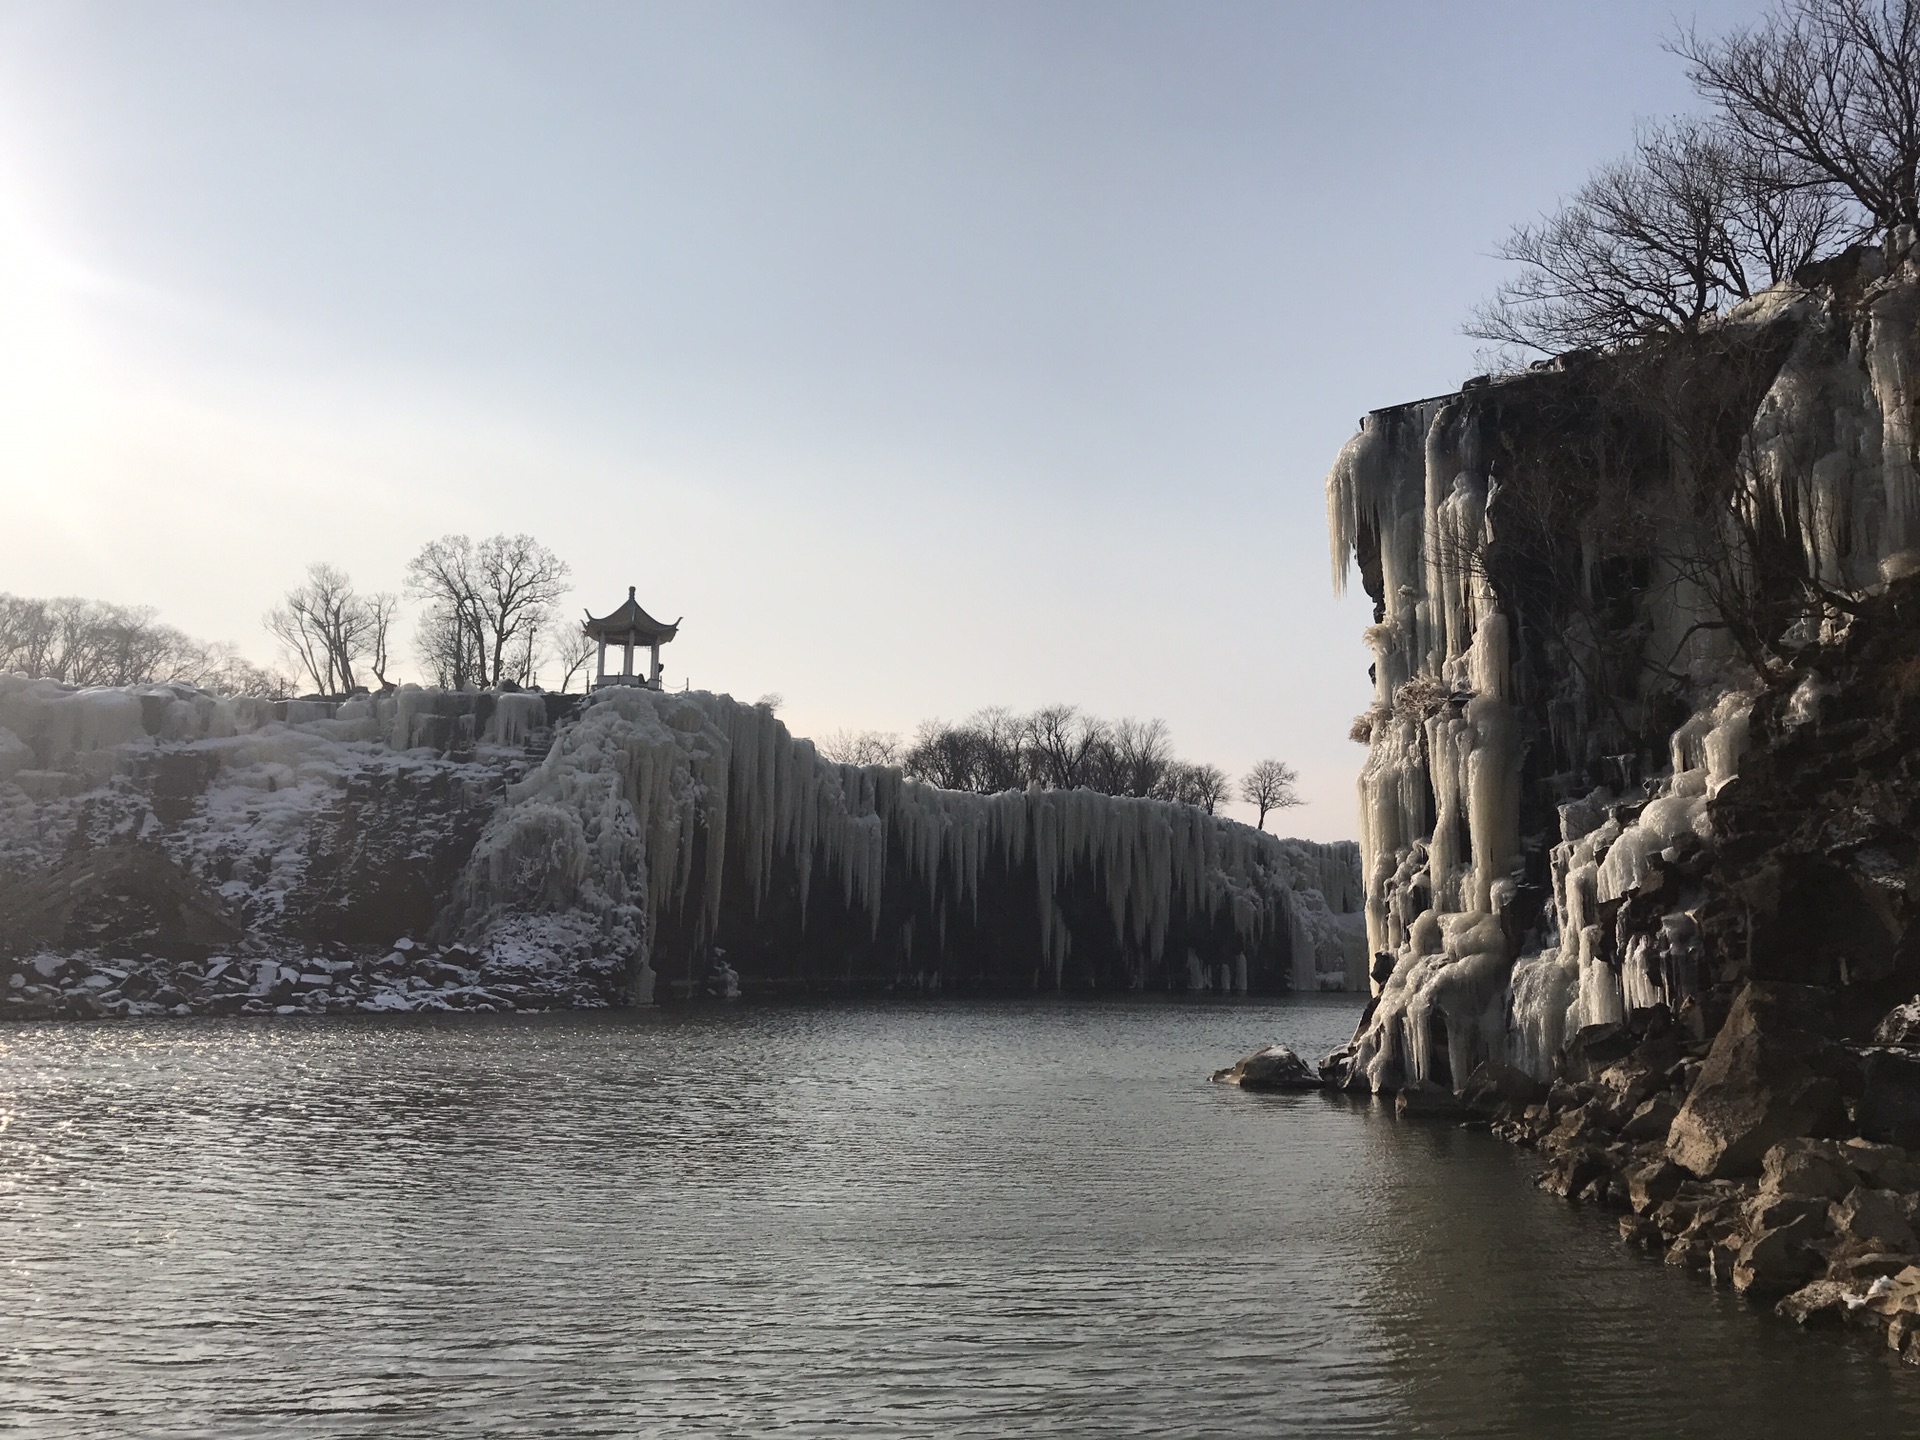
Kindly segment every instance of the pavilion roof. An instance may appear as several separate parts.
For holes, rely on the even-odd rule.
[[[597,618],[588,613],[583,627],[587,635],[595,639],[624,643],[630,638],[641,644],[663,643],[675,637],[680,619],[668,624],[654,619],[638,603],[635,597],[636,587],[629,587],[628,597],[624,604],[606,616]]]

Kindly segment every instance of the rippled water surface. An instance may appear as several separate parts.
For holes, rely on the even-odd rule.
[[[1323,1096],[1259,1097],[1205,1084],[1206,1071],[1271,1038],[1320,1054],[1352,1026],[1353,1002],[967,1004],[725,1009],[620,1015],[16,1026],[0,1034],[0,1424],[52,1434],[547,1435],[1888,1436],[1920,1434],[1920,1375],[1841,1337],[1806,1336],[1620,1247],[1605,1219],[1570,1210],[1529,1187],[1529,1159],[1479,1133],[1417,1123]]]

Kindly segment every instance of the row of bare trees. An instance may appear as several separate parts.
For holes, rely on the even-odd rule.
[[[561,618],[558,608],[571,574],[567,564],[530,536],[501,534],[477,542],[464,535],[448,535],[425,545],[407,565],[405,593],[422,607],[414,636],[415,655],[434,684],[447,688],[531,685],[544,665],[557,661],[564,690],[582,670],[592,649],[577,625]],[[316,691],[329,695],[389,685],[400,596],[390,592],[360,593],[342,569],[318,562],[263,622],[289,661]]]
[[[1840,246],[1920,222],[1920,0],[1783,0],[1760,24],[1713,39],[1690,29],[1669,42],[1711,114],[1641,128],[1630,156],[1600,169],[1550,216],[1514,228],[1499,253],[1521,267],[1468,324],[1467,333],[1500,345],[1550,353],[1617,346],[1652,336],[1694,333],[1729,305],[1751,297]]]
[[[0,594],[0,672],[15,672],[77,686],[125,686],[160,682],[190,684],[214,693],[280,696],[290,688],[284,677],[249,662],[229,643],[200,641],[158,621],[151,607],[130,607],[74,597],[44,599]]]
[[[1179,760],[1164,720],[1106,720],[1069,705],[1052,705],[1025,714],[1003,707],[986,707],[958,724],[931,719],[920,726],[909,744],[892,732],[838,732],[819,743],[822,755],[836,763],[893,765],[914,778],[946,789],[993,793],[1036,785],[1061,790],[1084,788],[1107,794],[1153,798],[1195,805],[1212,814],[1221,802],[1235,798],[1235,782],[1218,766]],[[1269,812],[1299,804],[1292,768],[1275,759],[1258,763],[1239,784],[1239,797],[1258,807],[1261,825]]]

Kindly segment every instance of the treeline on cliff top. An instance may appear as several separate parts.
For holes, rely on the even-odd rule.
[[[1689,27],[1666,42],[1709,109],[1706,114],[1641,124],[1629,155],[1599,169],[1554,212],[1513,229],[1497,253],[1521,267],[1467,325],[1467,333],[1502,347],[1493,358],[1509,360],[1516,349],[1556,353],[1618,347],[1655,336],[1695,334],[1730,305],[1752,297],[1824,255],[1920,221],[1920,5],[1913,0],[1783,0],[1759,23],[1712,39]]]
[[[1464,329],[1500,347],[1484,357],[1494,370],[1518,370],[1522,349],[1555,356],[1530,367],[1566,373],[1566,381],[1493,402],[1528,410],[1523,450],[1494,457],[1486,527],[1437,525],[1430,552],[1442,570],[1485,573],[1510,607],[1566,641],[1561,658],[1603,710],[1651,666],[1653,682],[1686,685],[1684,653],[1647,657],[1621,625],[1622,605],[1651,587],[1668,586],[1701,615],[1695,629],[1719,631],[1758,675],[1783,675],[1810,616],[1857,612],[1863,593],[1884,576],[1857,573],[1823,551],[1818,518],[1837,502],[1807,454],[1749,443],[1753,419],[1792,338],[1792,328],[1751,311],[1752,323],[1723,324],[1727,311],[1781,282],[1832,283],[1843,297],[1862,243],[1885,238],[1904,253],[1920,227],[1920,0],[1782,0],[1758,23],[1714,39],[1686,29],[1667,42],[1708,107],[1702,114],[1641,125],[1629,155],[1597,171],[1551,214],[1514,228],[1499,252],[1519,268]]]
[[[288,666],[278,671],[247,662],[231,644],[201,642],[157,621],[153,610],[74,598],[36,599],[0,594],[0,670],[84,687],[183,682],[211,692],[282,698],[310,685],[314,695],[335,696],[392,685],[398,594],[360,592],[340,568],[318,562],[263,620]],[[983,709],[960,724],[926,721],[907,745],[891,732],[842,732],[820,743],[825,758],[844,763],[897,765],[909,776],[946,789],[992,793],[1034,785],[1176,801],[1214,812],[1219,803],[1239,798],[1257,809],[1261,826],[1269,813],[1298,805],[1297,772],[1280,760],[1261,760],[1237,781],[1216,765],[1179,760],[1164,720],[1105,720],[1063,703],[1022,715],[1001,707]],[[583,677],[595,645],[557,609],[570,573],[567,564],[528,536],[496,536],[477,543],[456,534],[425,545],[408,567],[408,594],[424,603],[414,638],[415,654],[433,683],[443,688],[535,686],[543,672],[557,671],[562,693]]]
[[[1070,705],[1050,705],[1025,714],[1003,707],[986,707],[956,725],[935,718],[922,723],[909,743],[893,731],[837,732],[816,743],[823,757],[837,763],[893,765],[909,776],[941,788],[990,794],[1033,786],[1049,789],[1087,789],[1110,795],[1152,798],[1199,806],[1211,814],[1220,803],[1238,798],[1256,809],[1260,827],[1269,813],[1299,805],[1296,770],[1276,758],[1259,761],[1236,781],[1217,765],[1184,761],[1174,755],[1170,731],[1162,719],[1107,721]]]

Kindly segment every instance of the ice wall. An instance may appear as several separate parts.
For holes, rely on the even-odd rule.
[[[1920,566],[1920,494],[1913,429],[1920,274],[1907,236],[1881,250],[1857,250],[1728,316],[1719,352],[1778,367],[1760,376],[1757,405],[1731,438],[1744,477],[1721,518],[1660,513],[1681,465],[1699,462],[1656,423],[1587,402],[1612,359],[1559,363],[1367,416],[1327,477],[1327,501],[1336,587],[1355,564],[1374,603],[1372,706],[1354,732],[1369,746],[1358,783],[1364,904],[1376,1002],[1355,1050],[1355,1071],[1377,1090],[1427,1083],[1460,1085],[1480,1062],[1509,1063],[1545,1079],[1568,1038],[1662,1003],[1678,1011],[1701,982],[1697,894],[1650,895],[1656,868],[1713,839],[1712,800],[1738,770],[1757,678],[1712,619],[1696,576],[1677,574],[1661,545],[1625,549],[1622,527],[1551,509],[1587,492],[1560,465],[1628,466],[1656,525],[1730,526],[1784,538],[1819,584],[1860,593]],[[1574,572],[1567,605],[1543,601],[1540,564]],[[1804,634],[1832,627],[1837,614],[1815,607],[1791,619]],[[1725,377],[1679,374],[1661,384],[1718,383]],[[1536,541],[1544,529],[1558,547],[1544,560]],[[1659,913],[1624,922],[1630,902]]]
[[[1359,988],[1366,974],[1356,847],[1281,840],[1189,807],[1075,791],[961,795],[910,782],[894,770],[830,765],[765,709],[719,696],[618,689],[579,699],[415,689],[339,701],[230,702],[175,685],[87,691],[0,675],[0,880],[52,873],[67,856],[95,845],[154,845],[219,895],[261,946],[377,943],[426,931],[516,965],[629,965],[641,995],[656,965],[693,989],[726,949],[766,961],[807,948],[844,958],[841,988],[906,985],[1172,985],[1176,988]]]
[[[1102,945],[1117,948],[1136,989],[1167,969],[1169,936],[1209,927],[1227,949],[1178,958],[1189,985],[1246,989],[1248,957],[1284,948],[1296,989],[1360,983],[1365,955],[1354,918],[1360,891],[1352,847],[1282,840],[1186,806],[1079,791],[1030,790],[989,796],[937,790],[888,768],[830,764],[765,708],[709,694],[618,690],[603,693],[560,735],[539,770],[509,790],[508,803],[480,841],[458,893],[454,924],[482,938],[505,932],[524,942],[544,924],[576,924],[583,913],[637,941],[635,954],[648,969],[664,964],[661,933],[678,919],[676,968],[710,954],[734,912],[763,912],[776,885],[792,897],[803,932],[823,906],[856,921],[856,941],[888,951],[901,981],[938,969],[950,936],[1017,889],[1033,928],[1017,941],[1031,950],[1035,986],[1061,987],[1075,946],[1090,941],[1081,908],[1066,899],[1097,895],[1104,907]]]

